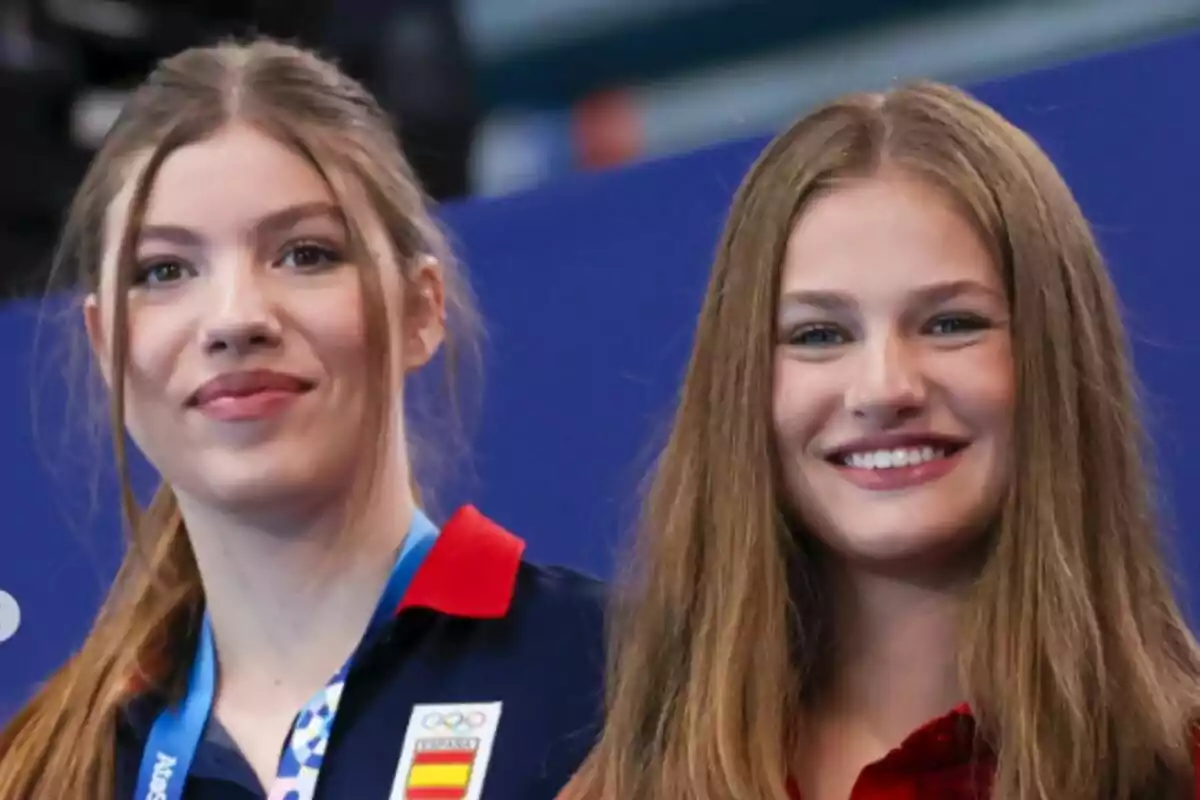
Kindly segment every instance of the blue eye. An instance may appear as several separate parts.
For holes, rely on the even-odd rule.
[[[838,327],[826,324],[813,324],[796,329],[787,337],[787,344],[803,347],[830,347],[845,344],[849,341],[849,337]]]
[[[158,285],[177,282],[188,276],[188,269],[182,261],[165,260],[152,261],[139,265],[133,279],[133,285]]]
[[[338,251],[326,246],[310,242],[303,242],[288,247],[282,254],[277,263],[281,266],[303,270],[318,270],[342,263],[342,256]]]
[[[978,332],[991,326],[989,322],[978,315],[970,314],[946,314],[936,317],[928,323],[926,330],[930,333],[936,335],[958,335]]]

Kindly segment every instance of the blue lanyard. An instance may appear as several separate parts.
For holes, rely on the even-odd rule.
[[[179,704],[162,710],[152,726],[143,753],[134,800],[181,800],[188,773],[210,717],[215,698],[216,680],[216,658],[210,622],[205,614],[186,695]],[[392,617],[403,598],[414,575],[436,539],[437,529],[420,510],[416,510],[406,539],[369,625],[366,639]],[[336,674],[331,682],[343,681],[356,654],[352,654],[346,665]],[[333,721],[331,717],[325,724],[326,735]]]

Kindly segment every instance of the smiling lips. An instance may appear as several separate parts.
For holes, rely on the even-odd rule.
[[[196,409],[206,416],[220,421],[240,421],[261,420],[278,414],[299,397],[313,388],[313,383],[293,375],[267,370],[256,370],[223,374],[205,383],[196,390],[189,399],[187,405]]]
[[[826,457],[844,478],[863,489],[882,491],[903,489],[933,481],[949,473],[958,463],[960,455],[969,443],[963,439],[930,434],[907,434],[863,440],[831,450]]]

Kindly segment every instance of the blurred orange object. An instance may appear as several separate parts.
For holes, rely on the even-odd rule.
[[[572,131],[579,166],[585,169],[600,169],[626,163],[637,157],[643,150],[643,134],[640,117],[628,90],[611,90],[597,93],[585,98],[575,106],[572,116]]]

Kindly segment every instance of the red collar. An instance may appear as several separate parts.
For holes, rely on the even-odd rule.
[[[962,704],[943,716],[930,721],[909,735],[900,746],[878,761],[864,768],[852,793],[853,800],[898,800],[916,797],[936,797],[940,800],[965,800],[989,796],[995,763],[995,754],[991,749],[975,740],[975,719],[968,705]],[[1200,726],[1194,735],[1195,785],[1194,798],[1200,800]],[[795,782],[789,780],[787,790],[792,800],[802,800]]]
[[[518,569],[526,543],[468,505],[458,510],[444,525],[432,548],[419,568],[396,612],[411,608],[427,608],[447,615],[479,619],[500,618],[506,615],[513,599]]]
[[[935,796],[948,800],[963,798],[986,797],[990,786],[992,757],[989,751],[980,749],[975,737],[975,720],[969,707],[965,703],[917,728],[895,749],[878,761],[866,766],[860,775],[853,793],[854,800],[893,800],[918,796]],[[789,781],[788,794],[794,800],[802,800],[795,783]],[[920,791],[930,792],[932,786],[937,790],[925,795]]]
[[[513,599],[517,575],[525,543],[484,516],[472,506],[463,506],[447,521],[412,581],[396,612],[409,608],[428,608],[447,615],[478,619],[501,618],[506,615]],[[150,682],[142,674],[129,678],[129,689],[135,693],[144,691]]]
[[[969,764],[980,757],[979,744],[975,737],[977,723],[969,706],[965,703],[923,725],[908,736],[897,749],[888,754],[880,763],[888,766],[912,769],[927,769]]]

